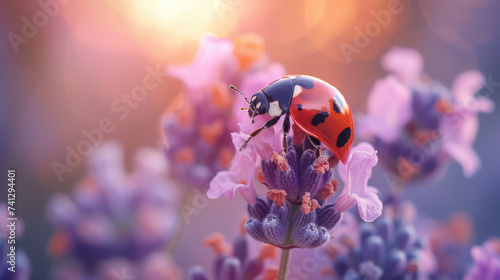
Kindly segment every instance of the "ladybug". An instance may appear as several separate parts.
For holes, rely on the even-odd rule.
[[[318,78],[305,75],[290,75],[277,80],[271,83],[252,95],[250,101],[235,87],[231,84],[230,88],[241,93],[249,105],[248,112],[253,124],[255,116],[266,114],[273,118],[261,127],[253,131],[241,147],[240,151],[245,148],[249,141],[263,130],[276,124],[284,114],[285,118],[283,125],[283,150],[287,152],[286,138],[290,128],[290,116],[294,122],[309,138],[316,148],[316,157],[320,157],[320,142],[324,143],[334,154],[340,160],[345,164],[352,146],[354,125],[351,110],[343,95],[332,85]]]

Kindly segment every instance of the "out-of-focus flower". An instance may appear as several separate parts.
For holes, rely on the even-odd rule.
[[[466,269],[470,260],[468,255],[473,232],[472,223],[469,216],[464,213],[455,213],[444,223],[443,223],[429,227],[432,228],[429,233],[430,247],[437,260],[437,265],[435,273],[433,273],[433,277],[437,279],[442,279],[446,278],[451,279],[462,279],[466,271]]]
[[[422,74],[423,60],[420,54],[415,50],[398,47],[394,47],[382,58],[382,65],[390,74],[384,78],[377,81],[369,94],[368,103],[368,113],[360,121],[358,127],[360,135],[371,140],[378,151],[381,162],[391,173],[397,175],[394,179],[400,184],[419,179],[431,177],[444,167],[451,157],[461,164],[465,175],[472,176],[480,166],[480,161],[472,147],[478,128],[478,113],[484,112],[488,113],[492,111],[494,106],[490,99],[474,96],[485,84],[483,76],[478,71],[467,71],[457,76],[451,90]]]
[[[149,278],[144,275],[165,275],[165,279],[179,279],[179,275],[174,268],[168,275],[162,272],[163,263],[169,263],[169,256],[162,252],[173,232],[176,221],[177,196],[173,184],[166,179],[167,164],[161,152],[144,148],[136,153],[134,169],[130,174],[126,173],[123,163],[123,152],[117,143],[110,142],[102,144],[89,158],[89,175],[77,185],[72,195],[56,194],[48,204],[48,218],[56,227],[56,232],[48,246],[49,254],[65,259],[72,259],[81,266],[82,277],[91,277],[97,275],[121,274],[123,269],[131,272],[133,276],[143,275],[140,279],[158,279],[154,277]],[[63,267],[66,272],[56,269],[55,276],[70,273]],[[115,259],[121,265],[113,265]]]
[[[279,64],[270,62],[264,51],[264,41],[260,36],[253,34],[244,34],[233,41],[224,38],[220,39],[208,37],[203,40],[200,48],[193,62],[185,66],[171,66],[166,69],[167,74],[180,79],[185,86],[184,101],[179,108],[166,114],[164,124],[165,152],[171,164],[172,177],[189,187],[205,188],[218,171],[228,168],[234,153],[231,142],[230,132],[236,130],[239,119],[247,116],[239,107],[247,105],[238,93],[229,92],[229,84],[237,85],[246,95],[263,87],[269,82],[281,77],[285,74],[284,68]]]
[[[7,222],[7,224],[0,227],[0,272],[0,279],[11,280],[26,280],[30,279],[31,269],[31,263],[26,253],[20,249],[18,245],[12,242],[11,240],[17,241],[22,237],[24,229],[24,223],[22,219],[12,220],[8,220],[9,217],[8,212],[8,205],[4,203],[0,203],[0,220]],[[10,248],[13,245],[16,249],[12,252]]]
[[[189,272],[188,280],[228,279],[235,280],[251,280],[255,279],[270,280],[276,279],[278,272],[277,267],[266,265],[266,260],[276,258],[277,253],[275,247],[267,244],[261,246],[258,256],[251,256],[249,253],[249,243],[246,237],[246,233],[243,224],[246,220],[245,216],[240,227],[240,233],[235,240],[233,246],[227,244],[223,235],[219,233],[213,234],[205,239],[205,245],[211,247],[214,251],[216,255],[213,264],[213,278],[207,276],[202,267],[198,266],[192,267]]]
[[[425,279],[434,268],[434,259],[424,239],[421,238],[410,221],[406,220],[392,209],[386,209],[385,214],[373,224],[363,223],[359,226],[353,225],[352,220],[348,225],[340,224],[338,232],[336,228],[333,233],[340,242],[331,244],[326,250],[333,259],[332,271],[335,276],[341,279]]]
[[[471,255],[473,259],[474,263],[470,269],[467,272],[464,277],[465,280],[489,280],[500,279],[500,238],[492,238],[487,241],[481,246],[474,246],[471,250]]]
[[[230,198],[238,190],[248,202],[249,219],[245,225],[247,231],[254,239],[286,249],[295,248],[314,248],[326,243],[330,239],[329,230],[333,228],[340,218],[341,214],[357,203],[361,217],[366,220],[372,221],[381,214],[382,205],[375,189],[366,185],[371,173],[371,169],[377,162],[376,152],[370,144],[364,143],[354,148],[347,166],[340,170],[345,173],[342,177],[345,184],[340,207],[325,202],[337,189],[337,181],[332,180],[333,171],[325,155],[316,158],[313,146],[301,131],[293,124],[293,137],[288,138],[288,153],[277,154],[282,150],[281,128],[278,124],[256,135],[241,152],[237,152],[232,165],[244,169],[223,171],[212,180],[208,193],[209,198],[215,198],[223,194]],[[258,170],[257,179],[268,188],[266,200],[256,197],[253,183],[254,169]],[[241,132],[232,135],[235,148],[239,149],[249,135]],[[242,132],[249,129],[243,124],[241,124]],[[242,158],[250,160],[242,164]],[[234,179],[221,180],[221,177]],[[236,176],[244,172],[244,176]]]

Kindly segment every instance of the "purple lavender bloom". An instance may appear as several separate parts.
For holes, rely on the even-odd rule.
[[[465,175],[472,176],[480,166],[480,160],[472,148],[478,127],[478,113],[492,111],[494,106],[490,99],[474,96],[485,84],[483,76],[475,70],[462,73],[456,78],[451,90],[422,74],[423,60],[417,50],[394,47],[382,58],[382,65],[391,74],[377,81],[369,94],[367,115],[360,121],[358,127],[360,135],[371,141],[379,152],[380,160],[389,172],[396,175],[393,179],[398,184],[431,177],[444,168],[451,158],[461,164]]]
[[[429,267],[428,263],[432,258],[424,240],[420,238],[412,224],[401,217],[388,214],[392,211],[388,211],[373,224],[363,223],[357,226],[350,225],[348,229],[342,230],[343,224],[339,225],[339,233],[335,229],[334,233],[340,242],[331,245],[328,249],[329,254],[334,258],[332,269],[335,276],[341,279],[425,279],[429,274]]]
[[[431,276],[436,279],[462,279],[470,262],[469,252],[471,239],[474,233],[471,219],[467,214],[458,212],[450,216],[447,221],[438,223],[434,222],[426,222],[420,231],[427,229],[429,232],[427,233],[431,250],[436,259],[436,265],[435,270]]]
[[[474,263],[469,269],[464,277],[465,280],[489,280],[500,279],[500,238],[492,238],[487,241],[481,246],[474,246],[471,250],[471,255],[473,259]]]
[[[339,172],[345,173],[341,177],[345,183],[344,189],[338,201],[340,206],[325,202],[337,190],[337,181],[332,180],[333,171],[325,155],[316,158],[312,144],[304,136],[293,124],[294,136],[288,138],[288,154],[276,152],[282,150],[281,142],[282,136],[279,124],[265,130],[255,137],[242,152],[237,152],[229,170],[220,172],[212,181],[207,194],[209,198],[216,198],[224,194],[231,200],[237,189],[248,204],[249,220],[245,223],[246,232],[255,239],[284,249],[297,248],[314,248],[324,244],[330,240],[329,230],[333,228],[340,218],[342,213],[357,203],[360,215],[365,221],[372,221],[381,214],[382,204],[377,195],[377,190],[366,185],[373,167],[377,161],[376,151],[369,144],[364,143],[353,148],[347,166],[339,168]],[[258,180],[268,188],[266,194],[268,199],[264,200],[256,196],[253,178],[256,168]],[[239,149],[248,136],[243,132],[232,135],[235,149]],[[248,122],[240,125],[242,131],[250,131]],[[256,119],[257,122],[266,121]]]
[[[0,227],[0,279],[11,280],[26,280],[30,279],[31,269],[31,263],[26,253],[18,247],[20,246],[13,243],[9,243],[9,238],[12,234],[9,226],[10,222],[15,222],[15,233],[12,235],[18,240],[22,237],[24,230],[24,223],[22,219],[18,219],[14,221],[9,221],[8,209],[8,205],[4,203],[0,203],[0,220],[8,222],[8,224]],[[16,247],[16,251],[12,252],[10,250],[11,245]],[[11,255],[15,259],[11,260]]]
[[[240,233],[236,238],[232,246],[226,243],[224,236],[220,233],[216,233],[210,236],[205,239],[205,245],[211,247],[214,251],[216,255],[213,264],[213,277],[208,277],[203,268],[199,266],[192,267],[189,271],[188,276],[188,280],[202,280],[215,279],[238,280],[251,280],[255,279],[268,280],[276,279],[278,272],[277,267],[266,264],[266,260],[270,260],[276,258],[277,253],[276,248],[268,244],[262,245],[258,256],[251,256],[249,253],[249,243],[247,239],[244,224],[247,219],[245,216],[240,227]]]
[[[134,276],[145,273],[145,271],[157,270],[163,266],[156,263],[168,262],[168,257],[163,250],[173,232],[176,222],[177,194],[173,184],[166,179],[167,162],[161,152],[144,148],[136,153],[134,169],[128,175],[124,167],[122,149],[118,144],[111,142],[100,145],[89,158],[89,175],[77,185],[71,195],[55,194],[48,206],[48,218],[56,226],[56,233],[49,244],[49,253],[63,260],[71,259],[81,269],[76,269],[83,278],[112,273],[121,273],[121,267],[115,266],[111,269],[104,269],[107,263],[118,260],[131,270]],[[67,273],[73,269],[62,268],[67,272],[56,270],[55,275]]]
[[[165,153],[171,164],[171,176],[186,186],[204,189],[217,172],[228,168],[234,153],[231,141],[230,132],[237,129],[238,120],[242,115],[240,110],[242,98],[229,91],[229,85],[234,84],[246,92],[265,86],[267,83],[284,75],[284,68],[279,64],[270,62],[264,51],[264,41],[260,36],[253,34],[244,34],[233,41],[226,39],[219,39],[208,37],[204,39],[194,61],[190,64],[185,66],[171,66],[167,68],[167,74],[182,81],[185,88],[185,95],[179,107],[166,114],[164,122]]]

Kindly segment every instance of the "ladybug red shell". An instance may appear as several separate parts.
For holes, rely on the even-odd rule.
[[[353,135],[354,127],[352,114],[350,108],[343,95],[332,85],[318,78],[305,75],[289,75],[271,83],[252,96],[249,102],[248,114],[251,118],[266,113],[273,118],[260,128],[252,132],[241,148],[245,147],[248,142],[262,130],[268,128],[277,123],[281,116],[286,115],[283,127],[284,136],[283,145],[286,152],[286,136],[290,127],[289,117],[291,117],[296,125],[307,134],[316,147],[316,155],[319,156],[319,141],[323,142],[334,154],[337,158],[346,164],[353,141]],[[237,90],[234,86],[230,88]]]

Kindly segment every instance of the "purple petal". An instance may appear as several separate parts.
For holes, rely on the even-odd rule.
[[[400,134],[402,129],[408,122],[411,118],[413,113],[412,106],[412,98],[410,89],[399,81],[393,74],[386,77],[386,78],[376,81],[372,89],[369,94],[368,101],[368,114],[361,119],[358,126],[359,132],[363,135],[375,135],[387,143],[394,141]]]
[[[485,85],[485,81],[484,77],[480,72],[473,70],[469,71],[463,72],[456,77],[453,86],[452,90],[454,97],[455,101],[463,106],[464,106],[471,100],[469,99],[474,99],[475,94]]]
[[[392,47],[382,58],[382,64],[383,68],[390,72],[392,72],[396,74],[404,84],[410,86],[417,83],[422,72],[423,66],[423,59],[421,55],[417,50],[408,48],[398,47]]]

